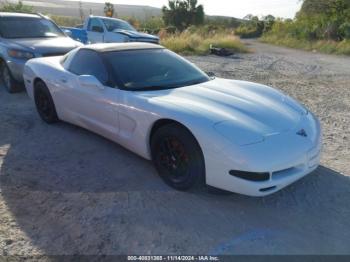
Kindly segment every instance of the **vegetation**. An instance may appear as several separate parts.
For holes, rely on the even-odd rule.
[[[265,33],[271,30],[275,21],[275,17],[271,15],[266,16],[261,19],[261,20],[256,16],[250,14],[243,18],[247,21],[246,22],[241,24],[235,31],[235,34],[241,37],[242,38],[254,38],[261,37],[263,33]]]
[[[206,25],[220,28],[233,29],[237,28],[238,27],[242,24],[242,20],[240,19],[235,18],[231,17],[209,16],[211,17],[206,17],[204,23]]]
[[[204,9],[202,5],[198,5],[197,0],[169,0],[169,7],[163,7],[163,17],[151,17],[143,21],[139,20],[134,17],[124,17],[123,19],[127,21],[139,30],[159,35],[161,39],[161,44],[175,52],[187,55],[205,55],[210,53],[210,46],[229,49],[235,52],[248,52],[247,48],[240,42],[239,38],[234,35],[234,29],[240,25],[241,21],[235,18],[217,17],[211,17],[205,18]],[[71,17],[65,16],[49,15],[58,25],[72,27],[80,23],[83,17],[82,6],[80,1],[79,7],[80,13],[80,17]],[[8,3],[2,6],[2,10],[11,11],[17,11],[30,12],[34,10],[30,7],[26,6],[19,2],[17,5]],[[115,16],[113,4],[106,3],[104,10],[106,16]]]
[[[57,24],[61,26],[70,27],[74,27],[81,23],[81,18],[75,17],[63,16],[49,15],[51,14],[47,15]]]
[[[265,32],[261,40],[265,42],[310,50],[316,50],[327,53],[344,54],[350,55],[350,0],[304,0],[302,7],[294,20],[280,20],[276,21],[269,32]]]
[[[144,31],[153,34],[158,34],[161,30],[162,29],[166,27],[162,17],[158,17],[154,16],[142,21],[139,21],[139,27],[136,28],[141,29],[139,30]]]
[[[169,0],[168,3],[169,7],[164,6],[162,9],[163,14],[163,18],[165,25],[170,26],[174,26],[180,31],[182,31],[191,25],[202,25],[204,22],[205,13],[204,15],[204,8],[202,5],[198,5],[198,0]]]
[[[34,10],[32,6],[24,5],[22,1],[21,0],[16,3],[17,4],[9,3],[9,2],[5,0],[5,1],[0,7],[0,11],[3,12],[13,12],[28,13],[32,13]]]
[[[206,55],[210,53],[210,45],[221,48],[226,48],[238,53],[248,52],[248,50],[238,37],[234,36],[232,32],[223,31],[219,32],[208,32],[203,27],[197,28],[193,27],[183,32],[178,32],[174,34],[169,34],[164,31],[160,32],[161,40],[161,44],[167,48],[177,53],[185,55]]]
[[[108,2],[105,3],[104,12],[106,17],[113,17],[114,15],[115,10],[114,9],[114,5],[112,3]]]
[[[313,41],[305,40],[301,40],[294,38],[288,37],[282,38],[278,36],[272,35],[271,34],[267,36],[263,36],[261,40],[262,42],[275,44],[277,45],[286,46],[291,48],[295,48],[302,49],[309,51],[319,51],[323,53],[342,55],[350,55],[350,40],[337,41],[327,40],[319,40]]]

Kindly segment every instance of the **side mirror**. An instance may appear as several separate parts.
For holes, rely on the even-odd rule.
[[[83,87],[92,88],[97,88],[101,90],[105,89],[104,88],[103,84],[94,76],[90,75],[82,75],[78,77],[79,84]]]
[[[211,78],[215,78],[215,73],[213,72],[206,72],[209,77]]]
[[[103,33],[104,31],[102,27],[98,26],[92,26],[92,31],[94,32]]]
[[[66,29],[63,30],[63,31],[67,36],[72,37],[72,32],[70,30]]]

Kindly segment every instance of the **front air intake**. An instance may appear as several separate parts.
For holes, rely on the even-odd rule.
[[[249,172],[232,170],[228,172],[230,173],[229,174],[236,177],[247,180],[252,181],[258,182],[265,181],[269,180],[270,176],[270,174],[266,172],[265,173],[261,173]]]

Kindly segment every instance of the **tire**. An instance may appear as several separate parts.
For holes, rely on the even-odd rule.
[[[205,178],[205,167],[203,155],[200,147],[198,143],[191,133],[185,128],[177,124],[169,124],[158,129],[152,137],[151,142],[152,160],[159,174],[166,184],[177,190],[185,191],[190,189],[201,183],[204,184]]]
[[[42,120],[49,124],[51,124],[55,123],[59,121],[54,103],[51,95],[47,87],[44,82],[40,81],[39,81],[35,83],[34,90],[34,96],[36,108]]]
[[[8,67],[5,62],[2,61],[0,67],[1,67],[0,71],[1,69],[0,75],[1,73],[1,80],[5,88],[8,93],[15,93],[19,91],[19,85],[13,77]]]

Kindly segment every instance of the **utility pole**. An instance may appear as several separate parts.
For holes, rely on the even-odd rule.
[[[85,22],[84,21],[84,12],[82,4],[82,1],[79,1],[78,5],[79,3],[79,12],[81,20],[81,23]]]

